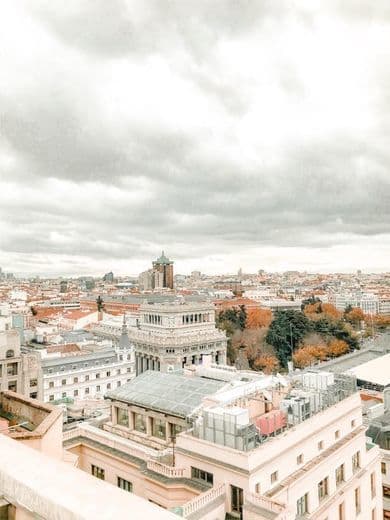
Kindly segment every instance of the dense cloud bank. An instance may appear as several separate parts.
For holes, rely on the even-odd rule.
[[[390,120],[390,9],[387,2],[325,2],[303,1],[289,8],[286,2],[215,1],[68,1],[62,5],[47,1],[7,1],[1,6],[0,35],[2,73],[0,77],[0,266],[18,272],[95,273],[112,268],[123,273],[138,273],[164,247],[182,271],[199,268],[212,272],[245,268],[335,270],[362,268],[380,270],[388,269],[390,207],[389,142]]]

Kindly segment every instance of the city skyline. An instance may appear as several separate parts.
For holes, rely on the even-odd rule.
[[[0,166],[0,264],[6,270],[21,274],[72,275],[102,274],[110,270],[123,275],[141,273],[162,248],[175,260],[175,272],[235,273],[241,266],[245,272],[296,270],[314,272],[384,272],[389,270],[390,232],[390,190],[388,138],[389,102],[390,11],[387,2],[365,3],[349,6],[333,1],[321,6],[305,0],[293,9],[278,1],[267,4],[254,2],[170,2],[167,9],[158,2],[136,3],[117,0],[112,2],[68,2],[64,6],[45,2],[3,2],[0,24],[0,43],[2,47]]]

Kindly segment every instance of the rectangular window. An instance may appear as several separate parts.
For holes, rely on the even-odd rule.
[[[127,373],[131,373],[131,367],[127,367]]]
[[[345,478],[344,473],[344,464],[343,464],[336,468],[335,472],[336,486],[338,486],[343,483]]]
[[[63,387],[65,384],[66,386],[66,379],[62,379],[61,383]]]
[[[340,430],[336,430],[338,431],[335,431],[335,438],[336,440],[340,438]]]
[[[191,478],[192,478],[204,481],[208,483],[213,484],[213,474],[207,472],[195,467],[191,467]]]
[[[166,421],[164,420],[154,418],[153,421],[152,433],[153,437],[161,438],[165,439],[166,435]]]
[[[308,493],[307,493],[301,497],[297,500],[297,514],[298,516],[307,514],[308,512]]]
[[[183,430],[182,426],[176,424],[172,424],[171,427],[172,436],[174,437],[183,431]]]
[[[66,398],[67,397],[67,393],[65,392],[62,393],[62,398]]]
[[[256,483],[255,488],[255,493],[257,494],[261,494],[261,487],[260,483]]]
[[[74,383],[78,383],[78,377],[74,377],[73,383],[74,381]]]
[[[97,466],[93,465],[91,465],[91,474],[96,477],[102,480],[106,479],[105,478],[105,470]]]
[[[134,429],[137,431],[144,433],[146,433],[146,417],[140,414],[135,414],[134,423]]]
[[[89,381],[89,375],[85,375],[85,380],[86,382]]]
[[[297,463],[298,465],[302,464],[304,460],[303,455],[304,454],[299,454],[297,457]]]
[[[117,369],[116,372],[117,375],[120,375],[121,374],[121,370],[119,369]]]
[[[111,383],[108,383],[107,386],[107,390],[111,389]]]
[[[74,390],[74,397],[77,397],[78,395],[78,389]]]
[[[345,515],[344,513],[345,509],[344,502],[342,502],[338,507],[338,520],[345,520]]]
[[[49,401],[54,401],[54,395],[50,395],[49,397]]]
[[[17,363],[10,363],[8,364],[7,365],[7,376],[16,376],[18,373],[18,369]]]
[[[376,495],[376,483],[375,472],[372,472],[370,476],[371,496],[373,499]]]
[[[117,477],[117,486],[122,489],[129,492],[132,492],[133,487],[132,483],[120,477]]]
[[[36,387],[38,384],[38,382],[36,378],[32,379],[30,381],[30,387]]]
[[[110,371],[107,371],[106,373],[106,377],[110,377],[111,373],[110,375]]]
[[[100,385],[97,385],[96,388],[96,392],[100,392]]]
[[[117,424],[128,427],[129,425],[129,419],[128,410],[120,408],[117,408]]]
[[[381,472],[382,474],[386,474],[387,470],[386,469],[386,464],[385,462],[381,462]]]
[[[351,423],[351,429],[355,428],[356,424],[356,420],[352,420]]]
[[[272,473],[270,477],[271,483],[271,484],[275,483],[278,479],[278,472],[276,471]]]
[[[352,457],[352,466],[353,472],[356,472],[359,468],[360,470],[360,451],[357,451]]]
[[[318,483],[318,496],[320,501],[324,499],[327,495],[328,497],[328,477],[326,477]]]
[[[54,383],[55,382],[51,381],[49,383],[49,388],[53,388],[54,387]]]
[[[96,379],[99,379],[100,377],[100,373],[96,373]]]
[[[324,446],[324,441],[320,441],[319,443],[318,441],[318,449],[319,451],[323,450]]]
[[[361,511],[361,501],[360,492],[360,488],[356,488],[354,493],[355,499],[355,508],[356,514],[359,514]]]
[[[10,381],[8,384],[8,390],[15,392],[17,392],[17,382],[15,381]]]
[[[240,518],[242,518],[243,496],[243,489],[235,486],[231,485],[231,506],[232,512],[238,513],[240,516]]]
[[[117,381],[117,387],[120,387],[121,385],[121,381]]]
[[[85,390],[85,394],[89,394],[89,387],[86,387]]]

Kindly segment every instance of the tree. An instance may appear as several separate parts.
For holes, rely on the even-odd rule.
[[[271,310],[267,309],[253,308],[255,309],[248,309],[247,314],[247,318],[246,323],[248,328],[255,328],[268,327],[272,320],[272,314]]]
[[[238,320],[239,328],[242,330],[244,330],[246,326],[247,314],[246,310],[245,305],[241,305],[239,306],[238,315]]]
[[[295,367],[300,368],[304,368],[313,364],[315,358],[307,348],[308,347],[303,347],[299,349],[293,354],[293,362]]]
[[[313,330],[327,337],[330,339],[334,338],[342,340],[346,342],[351,350],[358,348],[358,342],[355,334],[351,327],[346,323],[340,320],[329,319],[329,317],[325,316],[319,319],[319,320],[312,322]]]
[[[307,332],[311,331],[311,324],[307,317],[300,311],[277,311],[270,325],[266,338],[267,343],[275,347],[277,356],[282,367],[287,367],[287,362],[291,357],[292,353],[301,342]]]
[[[328,348],[328,352],[331,357],[337,357],[342,355],[348,352],[349,348],[348,343],[342,340],[336,339],[330,342]]]
[[[304,312],[307,317],[312,320],[317,320],[323,318],[321,317],[326,317],[331,320],[338,320],[342,318],[342,313],[336,309],[334,305],[328,303],[316,302],[316,303],[305,305]]]
[[[344,313],[345,320],[354,325],[358,325],[361,321],[364,321],[365,317],[364,313],[363,312],[360,308],[356,307],[354,307],[349,310],[349,311]]]
[[[273,373],[274,372],[278,369],[279,365],[278,359],[274,356],[268,354],[264,354],[257,357],[253,362],[253,368],[264,371],[264,373],[269,374]]]
[[[323,361],[327,356],[327,349],[322,345],[308,345],[310,346],[301,347],[294,353],[293,358],[294,365],[299,368],[303,368],[312,364],[317,361]]]

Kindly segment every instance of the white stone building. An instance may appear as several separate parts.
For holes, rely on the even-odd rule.
[[[200,364],[204,355],[211,354],[213,363],[225,364],[227,339],[224,332],[216,328],[214,304],[209,303],[173,303],[145,304],[141,305],[139,318],[136,326],[129,327],[128,332],[130,343],[135,347],[136,373],[140,374],[146,370],[159,370],[164,371],[177,369],[189,364]],[[93,329],[94,333],[114,339],[118,338],[119,332],[118,326],[98,325]]]

